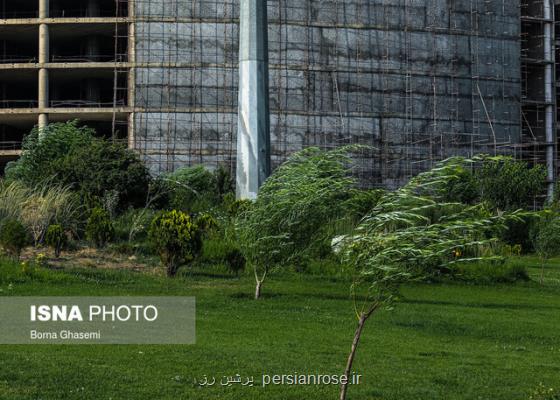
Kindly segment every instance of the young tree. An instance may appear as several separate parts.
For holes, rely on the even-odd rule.
[[[468,161],[458,158],[444,162],[431,171],[420,175],[403,188],[385,195],[377,206],[365,217],[352,236],[346,238],[343,243],[341,256],[356,274],[352,288],[356,316],[358,322],[345,372],[347,379],[350,374],[364,327],[369,318],[381,309],[392,306],[402,284],[451,268],[458,263],[482,258],[482,250],[491,246],[498,232],[509,218],[517,218],[516,214],[493,215],[481,205],[471,206],[459,203],[446,203],[444,199],[450,183],[460,178],[457,174],[458,167]],[[346,399],[348,384],[343,382],[340,395],[341,400]]]
[[[311,251],[313,245],[322,241],[330,241],[331,237],[327,236],[322,228],[341,217],[356,183],[348,167],[352,163],[349,154],[361,147],[345,147],[340,149],[326,152],[316,148],[309,148],[293,155],[263,185],[257,199],[238,219],[238,234],[243,252],[247,260],[254,270],[256,283],[255,298],[260,298],[262,286],[272,267],[296,262],[305,253]]]
[[[536,235],[534,247],[541,260],[541,272],[540,283],[543,284],[544,280],[544,268],[546,261],[553,257],[560,255],[560,217],[552,211],[547,211],[538,225],[538,231]]]

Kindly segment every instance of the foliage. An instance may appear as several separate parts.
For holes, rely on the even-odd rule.
[[[542,193],[545,187],[546,179],[546,171],[544,167],[540,165],[531,168],[527,163],[507,157],[485,157],[481,166],[475,174],[476,179],[480,187],[481,200],[488,202],[491,208],[502,210],[516,210],[531,207],[536,196]]]
[[[0,245],[11,255],[18,259],[19,259],[22,249],[28,245],[28,233],[23,225],[18,221],[14,219],[5,219],[0,226]]]
[[[28,197],[22,205],[21,216],[21,221],[32,234],[34,242],[36,245],[43,241],[45,235],[49,225],[54,223],[59,224],[69,230],[76,232],[78,228],[80,212],[80,207],[76,199],[72,194],[68,187],[48,186],[40,186],[29,191]]]
[[[224,167],[223,165],[219,165],[217,169],[214,171],[214,175],[216,184],[216,191],[218,195],[222,198],[226,195],[235,191],[235,182],[229,170]]]
[[[147,239],[149,227],[154,217],[156,212],[150,208],[144,208],[140,209],[130,209],[115,218],[113,222],[113,225],[115,229],[115,239],[121,241],[129,242],[138,241],[143,241]]]
[[[40,253],[35,257],[35,259],[34,261],[37,266],[42,267],[48,267],[48,262],[46,254]]]
[[[368,190],[352,189],[349,193],[350,197],[345,201],[344,208],[349,217],[354,221],[358,221],[360,220],[377,205],[386,192],[380,189]]]
[[[497,234],[505,228],[506,221],[518,218],[517,214],[501,213],[494,215],[482,205],[469,205],[445,201],[450,184],[460,180],[464,166],[472,161],[459,158],[452,158],[439,164],[432,170],[417,176],[401,189],[385,194],[374,209],[365,217],[352,235],[342,240],[342,259],[354,272],[355,277],[352,287],[358,326],[345,373],[347,377],[351,370],[356,350],[365,322],[380,308],[392,306],[402,284],[428,276],[439,275],[455,268],[462,263],[495,259],[488,250],[498,241]],[[342,385],[341,400],[346,398],[347,385]]]
[[[535,249],[538,255],[541,259],[542,268],[541,273],[541,283],[543,282],[544,276],[544,263],[551,258],[560,255],[560,215],[551,211],[546,211],[538,226],[534,244]]]
[[[459,164],[455,173],[456,175],[456,179],[452,179],[446,189],[446,192],[443,199],[448,202],[456,202],[466,204],[473,204],[480,200],[480,188],[476,177],[472,170],[472,166],[464,166]]]
[[[249,263],[254,267],[257,280],[256,298],[260,295],[260,287],[270,268],[283,264],[285,265],[307,255],[314,244],[331,239],[323,236],[324,232],[321,228],[345,216],[345,202],[350,198],[352,189],[356,186],[355,179],[351,176],[349,166],[351,162],[349,154],[358,147],[345,147],[332,151],[326,152],[316,148],[308,148],[291,156],[263,185],[256,201],[239,219],[238,228],[241,248]],[[259,278],[258,270],[263,278]]]
[[[236,248],[232,248],[226,253],[225,258],[227,264],[229,268],[234,274],[239,275],[239,273],[245,270],[246,260],[243,254],[240,250]]]
[[[189,215],[180,211],[175,210],[167,212],[164,212],[157,216],[153,221],[150,228],[149,235],[151,241],[167,271],[169,277],[175,276],[180,266],[193,260],[200,252],[202,248],[201,232],[199,228]]]
[[[246,212],[249,211],[253,203],[251,200],[244,199],[236,200],[235,195],[231,194],[231,198],[228,196],[224,196],[224,202],[227,211],[231,217],[236,218],[240,216]]]
[[[174,172],[166,175],[160,178],[162,184],[166,189],[168,198],[167,201],[167,208],[179,210],[186,212],[197,212],[207,208],[217,203],[219,199],[216,176],[202,165],[182,168]]]
[[[92,210],[90,217],[88,219],[86,227],[86,238],[97,247],[100,248],[105,247],[106,244],[114,239],[115,232],[109,213],[101,208],[97,207]]]
[[[49,226],[45,236],[45,243],[50,247],[54,249],[55,257],[59,257],[62,250],[67,244],[67,237],[61,225],[56,224]]]
[[[507,229],[503,231],[499,238],[505,243],[512,246],[520,246],[523,254],[528,254],[535,251],[535,236],[538,229],[540,218],[539,213],[525,213],[517,220],[511,220],[506,222]]]
[[[405,186],[397,191],[386,194],[375,208],[363,220],[352,237],[348,239],[343,257],[353,266],[359,278],[356,284],[364,282],[369,285],[368,290],[381,303],[394,297],[394,289],[402,282],[421,276],[439,274],[463,262],[471,262],[478,259],[487,258],[487,250],[498,241],[497,237],[506,227],[506,222],[519,219],[520,213],[501,213],[494,215],[482,205],[471,206],[461,203],[451,203],[445,201],[450,182],[459,180],[462,166],[472,161],[459,158],[453,158],[440,163],[433,169],[413,179]]]
[[[17,161],[10,164],[6,170],[6,178],[10,181],[20,181],[31,187],[46,185],[56,181],[58,185],[70,187],[72,191],[79,193],[84,203],[101,205],[109,201],[114,202],[119,210],[125,209],[129,206],[142,205],[145,200],[150,180],[147,169],[137,155],[123,146],[94,136],[95,132],[87,127],[79,127],[77,121],[51,124],[43,132],[39,141],[39,131],[35,129],[25,138],[22,157]]]
[[[52,224],[59,224],[69,231],[76,232],[78,228],[80,209],[79,205],[69,188],[65,187],[41,185],[34,188],[29,188],[19,182],[7,183],[3,181],[0,185],[0,219],[10,218],[19,220],[31,234],[35,244],[42,242],[48,226]]]
[[[212,215],[208,213],[203,213],[196,218],[196,224],[200,229],[202,234],[206,237],[210,237],[214,235],[218,232],[220,228],[218,223],[216,219]]]

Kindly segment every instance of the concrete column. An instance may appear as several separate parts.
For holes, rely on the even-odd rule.
[[[241,0],[240,9],[240,42],[239,85],[238,133],[237,144],[237,198],[242,199],[256,199],[260,187],[271,173],[270,150],[269,80],[268,63],[268,37],[267,2],[260,0]]]
[[[555,64],[554,45],[555,40],[554,27],[554,5],[551,0],[544,0],[544,19],[546,20],[544,26],[544,47],[545,69],[545,77],[544,81],[545,87],[545,100],[547,104],[545,112],[546,151],[548,187],[547,197],[550,202],[554,199],[554,195],[556,179],[556,167],[555,163],[556,141],[555,124],[556,126],[555,105],[555,97],[554,68]]]
[[[128,145],[131,150],[135,148],[135,103],[136,69],[135,34],[136,29],[135,22],[135,1],[128,1],[128,17],[130,21],[128,27],[128,61],[130,65],[128,72],[128,92],[127,96],[128,106],[131,111],[128,118]]]
[[[41,19],[39,27],[39,61],[40,67],[38,79],[38,105],[40,114],[38,121],[38,125],[40,129],[45,127],[48,123],[48,116],[45,112],[45,110],[49,105],[49,76],[47,68],[44,67],[49,61],[50,56],[49,51],[50,42],[49,37],[49,28],[44,19],[49,18],[49,0],[39,0],[39,18]]]

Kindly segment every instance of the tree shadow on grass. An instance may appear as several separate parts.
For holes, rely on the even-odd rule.
[[[537,309],[556,310],[559,308],[553,306],[542,305],[524,304],[495,303],[464,303],[451,301],[431,300],[400,299],[400,303],[409,304],[429,305],[444,306],[450,306],[468,308],[500,309],[517,310],[533,310]]]
[[[254,294],[247,292],[237,292],[239,293],[234,293],[228,296],[231,298],[236,299],[248,300],[246,299],[253,300],[254,300]],[[262,293],[261,295],[261,299],[268,299],[285,297],[286,295],[285,294],[273,293]]]

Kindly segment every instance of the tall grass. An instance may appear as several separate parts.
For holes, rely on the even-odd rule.
[[[7,183],[1,182],[0,187],[0,220],[8,218],[19,220],[28,230],[32,236],[35,244],[41,243],[49,225],[55,223],[59,224],[68,230],[76,232],[79,213],[81,207],[68,187],[63,187],[48,185],[42,185],[30,188],[18,182]]]

